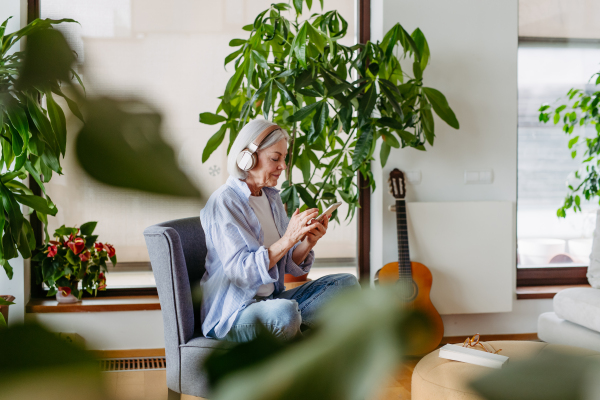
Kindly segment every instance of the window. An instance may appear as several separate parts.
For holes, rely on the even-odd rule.
[[[518,264],[517,279],[518,285],[561,284],[587,283],[585,273],[589,257],[596,220],[595,213],[598,207],[596,202],[582,204],[583,212],[579,213],[568,212],[565,219],[556,217],[556,211],[562,204],[567,191],[567,182],[571,182],[581,163],[580,155],[573,160],[568,145],[568,136],[563,133],[560,125],[543,124],[538,121],[539,107],[544,103],[555,104],[572,88],[595,90],[594,85],[588,85],[589,78],[600,69],[600,33],[592,19],[585,16],[597,15],[594,5],[583,0],[544,2],[533,0],[519,0],[518,103],[518,190],[517,213]],[[579,133],[585,135],[588,128],[579,127]]]
[[[204,165],[201,161],[201,152],[214,127],[198,123],[199,112],[215,110],[232,70],[231,65],[224,71],[223,60],[232,51],[228,44],[231,39],[247,34],[241,27],[252,22],[256,15],[271,4],[271,0],[229,0],[221,1],[179,0],[172,2],[152,0],[41,0],[40,18],[73,18],[82,24],[65,24],[58,26],[78,55],[78,67],[89,94],[143,98],[163,111],[164,138],[175,148],[181,166],[207,197],[227,180],[225,148],[216,151]],[[71,226],[92,220],[99,222],[96,231],[100,240],[115,245],[119,262],[115,269],[110,268],[106,279],[109,288],[142,288],[155,286],[142,233],[145,227],[163,221],[199,215],[203,200],[183,200],[109,187],[91,180],[78,168],[73,155],[74,140],[70,140],[66,158],[63,163],[64,176],[56,176],[46,185],[48,193],[59,209],[57,217],[49,219],[49,233],[63,224]],[[311,278],[333,272],[329,268],[345,267],[344,272],[356,270],[356,219],[350,224],[335,225],[315,249],[317,260]],[[339,10],[349,22],[347,44],[355,43],[355,0],[327,0],[325,7]],[[77,119],[69,118],[70,132],[76,132]],[[321,11],[317,1],[313,6],[313,11]]]

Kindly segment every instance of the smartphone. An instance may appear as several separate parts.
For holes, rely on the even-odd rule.
[[[320,215],[316,218],[314,219],[317,221],[321,223],[322,223],[325,216],[325,215],[329,216],[343,203],[341,202],[336,202],[330,206]]]

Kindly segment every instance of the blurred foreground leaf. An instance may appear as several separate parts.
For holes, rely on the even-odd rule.
[[[598,358],[594,359],[555,352],[545,352],[534,358],[522,361],[508,362],[501,370],[494,370],[490,373],[472,382],[471,386],[485,398],[491,400],[578,400],[598,398],[599,397],[590,397],[590,389],[600,389],[600,362]]]
[[[12,326],[0,332],[0,355],[3,362],[0,365],[0,400],[41,399],[47,400],[106,399],[97,360],[84,350],[69,343],[41,327],[33,324]]]
[[[372,394],[386,376],[394,371],[401,359],[403,348],[415,337],[427,335],[429,323],[422,315],[403,311],[398,300],[397,287],[351,292],[340,296],[325,307],[320,317],[320,326],[313,334],[299,343],[285,347],[266,360],[261,360],[223,378],[217,386],[213,397],[218,400],[273,400],[278,399],[293,400],[298,399],[363,400]],[[265,348],[265,337],[230,350],[231,354],[251,354],[247,347]]]
[[[76,150],[79,163],[88,174],[99,181],[114,186],[137,189],[153,193],[192,197],[200,197],[199,192],[184,173],[178,167],[174,151],[162,138],[160,132],[161,118],[160,114],[141,101],[122,101],[106,98],[99,98],[86,102],[86,121],[77,138]]]
[[[37,87],[45,87],[50,82],[60,81],[69,82],[70,78],[71,65],[75,62],[75,56],[69,47],[64,37],[60,31],[53,29],[46,29],[29,34],[26,44],[25,57],[16,86],[16,90],[25,90]],[[62,20],[65,21],[76,22],[72,20]]]

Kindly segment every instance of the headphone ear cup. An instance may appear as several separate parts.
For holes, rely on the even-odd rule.
[[[241,170],[246,172],[250,170],[255,167],[257,161],[256,154],[251,152],[247,149],[244,149],[237,157],[237,165]]]

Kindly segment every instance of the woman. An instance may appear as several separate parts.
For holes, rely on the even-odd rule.
[[[311,328],[315,322],[315,315],[320,306],[336,294],[349,287],[358,288],[358,282],[352,274],[329,275],[286,292],[284,285],[284,273],[300,276],[308,273],[314,260],[313,248],[327,231],[328,217],[322,223],[312,220],[318,216],[318,209],[309,209],[303,212],[295,211],[289,220],[275,185],[286,168],[285,159],[289,137],[285,130],[266,120],[254,120],[247,124],[239,133],[230,150],[228,158],[228,171],[230,176],[225,184],[212,194],[200,215],[207,246],[206,271],[201,283],[204,297],[202,305],[202,328],[205,336],[239,342],[248,341],[256,337],[259,322],[275,335],[287,340],[299,334],[301,326]]]

